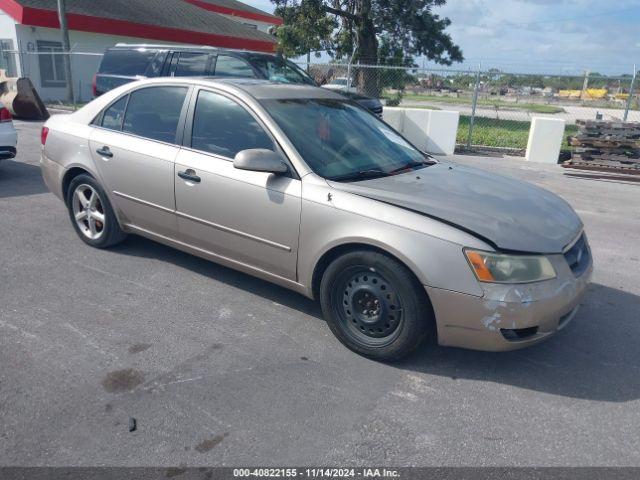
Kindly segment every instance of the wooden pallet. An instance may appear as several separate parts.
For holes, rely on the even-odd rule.
[[[631,176],[640,180],[640,168],[631,168],[624,166],[615,166],[608,162],[606,164],[590,161],[583,162],[570,160],[562,164],[562,167],[569,169],[573,169],[582,170],[622,174]]]
[[[611,138],[601,137],[586,137],[578,135],[570,138],[570,144],[577,147],[584,146],[603,148],[625,148],[639,150],[640,152],[640,139]]]
[[[627,123],[616,121],[594,121],[590,120],[584,121],[576,121],[579,128],[579,134],[569,138],[569,143],[572,147],[572,159],[564,164],[567,168],[580,168],[593,167],[601,171],[607,168],[618,171],[622,170],[634,173],[640,172],[640,123]]]

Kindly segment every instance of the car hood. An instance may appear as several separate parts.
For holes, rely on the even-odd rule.
[[[441,162],[430,167],[398,175],[350,183],[330,181],[330,185],[334,188],[417,212],[453,225],[478,236],[501,250],[541,253],[560,253],[579,234],[583,227],[582,222],[569,204],[553,193],[525,182],[473,168],[447,162]]]

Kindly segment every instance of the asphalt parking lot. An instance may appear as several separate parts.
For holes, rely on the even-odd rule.
[[[63,205],[46,190],[39,172],[39,123],[15,122],[19,132],[19,154],[16,160],[0,162],[0,465],[112,466],[244,465],[401,466],[513,465],[534,466],[640,466],[640,184],[567,174],[560,168],[496,158],[456,157],[456,161],[522,178],[557,192],[574,206],[586,225],[596,265],[592,286],[574,322],[547,343],[519,352],[494,354],[442,348],[424,348],[400,364],[377,363],[351,353],[334,338],[314,303],[297,294],[135,236],[110,251],[98,251],[85,246],[75,235]],[[129,417],[137,419],[137,431],[129,433]]]

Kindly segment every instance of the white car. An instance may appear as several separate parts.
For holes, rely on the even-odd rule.
[[[17,134],[12,121],[12,116],[8,109],[7,109],[0,103],[0,160],[14,158],[17,152]]]
[[[357,92],[357,87],[354,85],[353,80],[349,80],[349,78],[345,77],[337,77],[332,80],[328,83],[322,86],[324,88],[335,91],[342,92]]]

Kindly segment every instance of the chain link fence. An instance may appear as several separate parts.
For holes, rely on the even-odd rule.
[[[93,96],[92,82],[102,59],[104,53],[86,52],[80,51],[68,53],[63,52],[57,42],[38,42],[38,49],[21,51],[5,49],[0,42],[0,70],[4,70],[6,77],[25,77],[29,78],[43,100],[50,105],[63,105],[70,108],[75,108],[92,100]],[[64,65],[64,55],[69,55],[71,64],[73,91],[73,98],[70,103],[67,99],[67,80]]]
[[[326,63],[299,64],[319,85],[339,91],[348,91],[379,99],[388,107],[398,106],[402,107],[458,111],[460,116],[457,140],[459,149],[505,149],[517,154],[526,148],[532,117],[562,118],[566,123],[566,137],[577,133],[576,121],[597,119],[640,122],[639,83],[634,74],[619,76],[605,76],[593,74],[571,75],[519,73],[493,69],[472,71],[446,68],[420,68],[371,65]],[[29,77],[45,102],[55,105],[66,103],[66,81],[63,65],[63,52],[56,46],[39,45],[35,51],[8,50],[9,45],[1,44],[0,49],[0,69],[6,70],[9,77],[17,75]],[[74,93],[73,105],[80,105],[93,99],[92,80],[104,54],[77,51],[69,54],[71,59]],[[563,148],[570,149],[566,141]]]
[[[549,117],[566,120],[566,137],[577,133],[576,120],[589,120],[640,121],[640,107],[638,87],[635,76],[564,75],[518,73],[495,70],[480,71],[331,64],[301,64],[320,85],[338,90],[346,90],[381,99],[388,106],[456,111],[461,113],[457,138],[459,149],[504,149],[519,153],[526,149],[532,117]],[[566,140],[563,149],[570,150]]]

